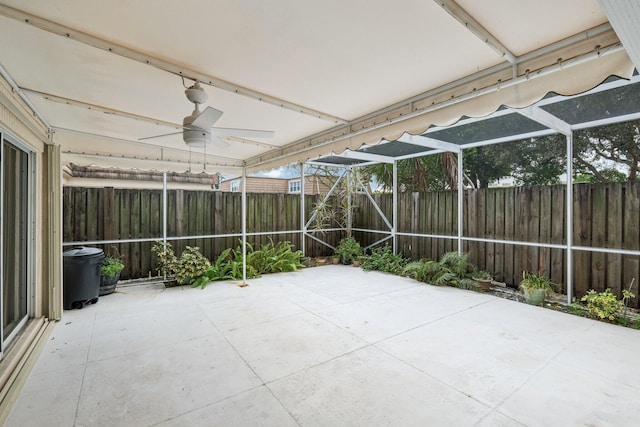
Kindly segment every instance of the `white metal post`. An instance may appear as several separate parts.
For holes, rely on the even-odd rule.
[[[167,231],[167,173],[163,171],[163,178],[162,201],[162,227],[163,247],[163,251],[164,259],[166,260]],[[167,280],[165,268],[163,269],[163,280]]]
[[[398,187],[398,177],[397,162],[395,159],[393,162],[393,196],[392,200],[393,220],[392,234],[393,248],[393,253],[396,254],[397,252],[397,238],[396,231],[397,233],[398,214],[397,210],[398,200],[398,193],[397,195]]]
[[[567,299],[568,304],[572,304],[573,294],[573,243],[572,239],[573,233],[573,151],[573,132],[570,132],[566,137],[566,172],[567,176],[566,193],[566,233],[567,255],[566,277]]]
[[[457,211],[458,219],[458,253],[462,255],[463,249],[462,243],[463,231],[463,207],[464,197],[463,174],[463,150],[461,149],[458,153],[458,164],[457,170],[458,174],[457,178],[458,182],[457,184],[458,192],[458,207]]]
[[[247,233],[246,214],[247,210],[246,205],[247,201],[246,196],[246,183],[247,179],[246,171],[246,167],[242,167],[242,188],[241,205],[242,242],[243,273],[242,284],[246,285],[247,274],[246,257],[246,243]]]
[[[352,200],[353,178],[353,166],[348,168],[347,173],[348,173],[346,182],[347,190],[347,237],[352,237]]]
[[[300,214],[301,248],[302,254],[306,256],[306,246],[305,244],[306,238],[305,213],[305,164],[304,162],[300,164],[301,181],[300,192]]]

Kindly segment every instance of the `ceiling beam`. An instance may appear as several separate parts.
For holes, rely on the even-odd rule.
[[[347,120],[269,95],[223,80],[214,76],[203,73],[166,61],[91,35],[8,6],[0,4],[0,15],[35,27],[53,34],[79,42],[89,46],[145,64],[181,77],[196,81],[224,90],[285,109],[303,114],[338,124],[346,124]]]
[[[193,154],[198,157],[206,155],[206,159],[213,158],[221,159],[231,162],[241,162],[241,159],[209,153],[205,153],[204,148],[191,149],[190,147],[178,148],[145,142],[138,141],[91,132],[53,126],[51,129],[54,136],[54,142],[57,142],[57,134],[64,134],[62,133],[81,135],[87,137],[92,137],[129,145],[143,147],[147,150],[146,155],[153,159],[158,160],[172,162],[180,162],[180,156],[190,156]],[[66,148],[62,151],[68,153],[115,157],[124,156],[125,153],[109,154],[101,154],[98,152],[93,153],[91,150],[102,149],[102,146],[98,147],[94,145],[81,150],[76,147],[72,149]],[[148,157],[136,157],[144,159]],[[152,158],[154,154],[157,158]],[[155,149],[157,152],[153,154]],[[239,164],[234,166],[242,166]]]
[[[20,91],[29,94],[39,96],[48,101],[55,102],[72,106],[86,109],[109,115],[117,116],[162,126],[170,127],[179,131],[183,130],[183,125],[136,114],[99,105],[85,102],[74,99],[62,97],[31,89],[25,88],[19,88]]]
[[[486,29],[471,15],[453,0],[433,0],[448,13],[467,28],[474,35],[490,47],[502,57],[512,64],[517,64],[517,57],[499,40]]]

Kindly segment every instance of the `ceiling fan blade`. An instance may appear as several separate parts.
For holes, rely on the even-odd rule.
[[[222,116],[223,112],[214,108],[210,107],[206,107],[190,125],[196,128],[208,129]]]
[[[180,132],[175,132],[171,133],[158,135],[147,137],[139,138],[138,141],[160,138],[175,135],[182,134],[182,131],[178,131]]]
[[[273,131],[257,130],[246,129],[224,128],[220,128],[216,127],[211,129],[212,135],[223,136],[231,136],[253,138],[273,138],[275,134]]]
[[[214,135],[210,135],[211,140],[211,144],[216,147],[221,148],[227,148],[230,144],[226,141]]]

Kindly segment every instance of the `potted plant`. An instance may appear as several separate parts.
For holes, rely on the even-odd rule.
[[[476,283],[480,289],[485,290],[489,290],[493,282],[493,278],[489,272],[485,271],[476,271],[472,276],[472,278]]]
[[[353,260],[362,255],[362,249],[359,243],[352,237],[347,237],[342,239],[339,244],[335,251],[335,256],[339,258],[339,262],[346,265],[351,264]]]
[[[352,262],[354,267],[360,267],[361,261],[360,263],[360,259],[361,258],[357,257],[352,260]]]
[[[543,305],[546,296],[551,296],[559,286],[541,273],[529,273],[523,271],[523,280],[520,282],[519,287],[524,293],[525,300],[528,304],[537,305]]]
[[[101,265],[101,269],[99,297],[112,293],[115,289],[120,276],[120,274],[124,267],[124,263],[118,258],[108,256],[103,259]]]

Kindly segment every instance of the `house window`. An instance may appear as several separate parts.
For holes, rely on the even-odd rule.
[[[9,342],[20,332],[21,328],[25,325],[31,309],[30,302],[30,289],[31,265],[30,261],[33,257],[33,243],[30,237],[33,231],[32,219],[33,217],[32,206],[34,202],[29,195],[33,193],[33,183],[32,179],[33,155],[11,142],[0,134],[0,186],[3,194],[0,200],[0,215],[2,219],[0,230],[0,314],[2,318],[0,325],[0,352],[5,350]]]
[[[233,192],[239,192],[240,190],[240,180],[235,180],[230,183],[230,191]]]
[[[300,193],[301,191],[301,180],[291,180],[293,181],[289,181],[289,193]]]

